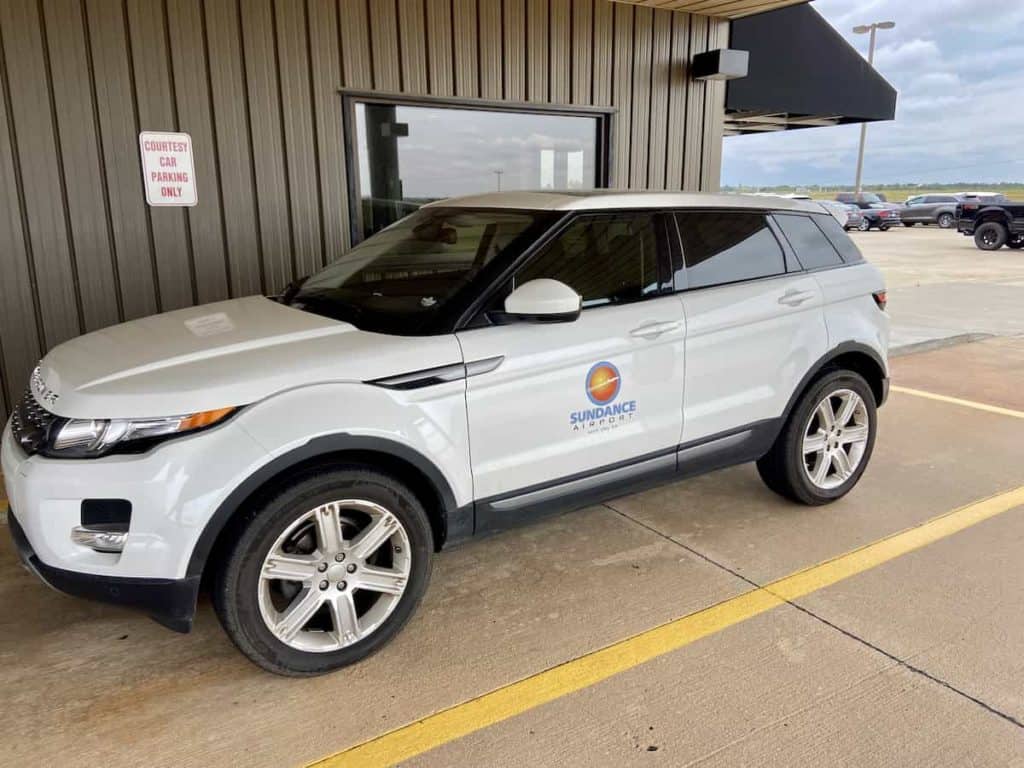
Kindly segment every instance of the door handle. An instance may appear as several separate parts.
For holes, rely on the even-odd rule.
[[[796,307],[812,299],[814,295],[813,292],[790,289],[785,292],[778,300],[779,304]]]
[[[630,332],[630,336],[648,339],[652,339],[668,332],[678,330],[682,325],[681,321],[665,321],[642,325],[634,329]]]

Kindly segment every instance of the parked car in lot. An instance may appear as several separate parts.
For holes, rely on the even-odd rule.
[[[864,220],[858,226],[859,231],[867,231],[874,228],[885,232],[893,226],[898,226],[901,222],[899,207],[888,203],[874,203],[860,209]]]
[[[958,197],[954,195],[935,194],[937,195],[919,195],[908,198],[901,209],[901,220],[904,225],[909,227],[918,224],[936,224],[942,228],[951,228],[955,226],[956,220],[956,207],[959,201]]]
[[[836,201],[847,204],[852,204],[857,206],[862,209],[866,209],[872,206],[881,203],[885,205],[886,201],[882,195],[868,192],[856,193],[844,193],[836,194]]]
[[[411,617],[428,585],[433,552],[470,537],[517,524],[536,513],[569,508],[742,462],[755,461],[766,486],[794,502],[820,506],[846,495],[860,479],[873,452],[879,407],[888,392],[886,295],[882,275],[863,258],[839,224],[815,203],[751,197],[684,194],[497,193],[431,203],[372,237],[276,298],[254,296],[171,312],[90,333],[58,346],[42,359],[4,431],[0,457],[10,503],[8,525],[22,560],[44,581],[65,592],[139,608],[175,630],[190,630],[201,580],[211,584],[215,612],[239,650],[268,671],[297,676],[318,674],[358,661],[386,644]]]
[[[964,235],[973,237],[976,245],[979,249],[988,251],[997,250],[1005,245],[1013,249],[1024,249],[1024,203],[1010,203],[1005,196],[1000,195],[996,200],[991,197],[964,197],[957,207],[957,230]]]
[[[865,218],[862,209],[858,206],[854,204],[844,204],[847,212],[847,217],[843,228],[847,231],[853,229],[860,229],[865,222]]]
[[[846,204],[835,201],[824,200],[826,201],[818,201],[818,204],[834,217],[839,224],[845,229],[849,229],[849,222],[851,214],[851,208]],[[854,205],[853,209],[860,211]]]

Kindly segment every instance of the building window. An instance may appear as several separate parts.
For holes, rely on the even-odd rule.
[[[451,102],[387,100],[352,95],[346,97],[346,124],[353,241],[358,241],[378,231],[430,201],[451,197],[504,190],[583,189],[607,186],[607,111],[504,107],[500,105]]]

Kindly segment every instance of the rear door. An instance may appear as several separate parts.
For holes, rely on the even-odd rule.
[[[537,278],[559,279],[582,295],[584,309],[573,322],[490,324],[458,332],[465,360],[503,358],[495,370],[467,378],[467,407],[475,498],[490,501],[494,509],[516,509],[515,498],[529,499],[528,493],[574,481],[601,467],[619,473],[622,465],[648,459],[672,471],[681,429],[685,326],[680,299],[672,292],[669,215],[646,212],[580,216],[515,274],[491,301],[490,311],[500,309],[506,296],[516,286]]]
[[[816,281],[787,252],[789,248],[763,211],[682,211],[677,217],[685,267],[676,274],[687,322],[683,439],[686,444],[732,433],[781,416],[799,381],[826,350],[827,338],[822,309],[822,292]]]

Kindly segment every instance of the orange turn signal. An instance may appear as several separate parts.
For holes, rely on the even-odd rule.
[[[179,432],[189,431],[195,429],[209,426],[217,423],[225,418],[235,411],[236,407],[228,407],[196,413],[182,419],[178,429]]]

